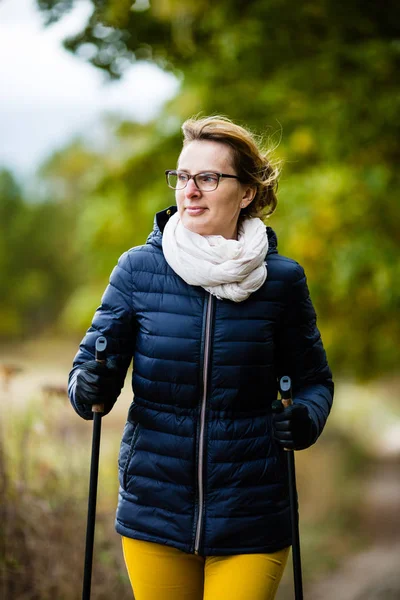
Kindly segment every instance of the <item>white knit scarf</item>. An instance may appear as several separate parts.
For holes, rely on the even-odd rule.
[[[238,240],[227,239],[219,235],[203,236],[191,231],[183,226],[177,212],[169,220],[164,229],[162,243],[165,258],[173,270],[188,284],[202,287],[220,299],[228,299],[238,303],[245,300],[254,292],[261,287],[267,277],[267,269],[264,261],[268,248],[268,239],[265,226],[260,218],[249,218],[242,221],[238,233]]]

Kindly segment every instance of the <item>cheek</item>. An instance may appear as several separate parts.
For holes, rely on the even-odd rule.
[[[233,194],[228,195],[220,196],[215,203],[214,201],[213,204],[216,213],[222,217],[227,219],[234,218],[238,209],[240,202],[240,197]]]
[[[183,191],[176,191],[175,194],[175,201],[179,211],[182,209],[184,196],[182,192]]]

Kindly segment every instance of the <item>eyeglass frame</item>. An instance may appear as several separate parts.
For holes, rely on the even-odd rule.
[[[175,190],[181,190],[186,188],[190,180],[192,178],[198,191],[207,192],[215,191],[218,187],[222,178],[234,178],[240,181],[240,177],[231,174],[227,174],[210,171],[203,171],[193,175],[189,175],[187,172],[188,179],[186,183],[183,187],[179,188],[174,188],[169,185],[168,180],[168,175],[172,173],[178,174],[179,170],[165,170],[165,174],[168,187]],[[196,181],[196,176],[205,174],[210,174],[218,176],[217,186],[211,190],[202,190],[198,185]],[[185,173],[184,171],[180,171],[181,173]]]

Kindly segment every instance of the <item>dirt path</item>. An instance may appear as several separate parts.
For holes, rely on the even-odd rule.
[[[400,600],[400,572],[399,567],[400,543],[389,545],[376,545],[369,550],[353,557],[333,575],[307,589],[304,597],[310,600]]]
[[[348,559],[335,573],[310,587],[306,591],[305,597],[310,600],[400,600],[400,458],[376,460],[365,483],[364,505],[360,507],[364,527],[371,540],[371,546],[365,551]]]

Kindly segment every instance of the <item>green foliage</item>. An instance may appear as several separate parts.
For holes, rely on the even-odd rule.
[[[22,193],[10,173],[3,170],[0,174],[0,287],[2,291],[0,302],[0,337],[22,337],[36,334],[46,324],[57,316],[74,284],[74,274],[68,234],[75,217],[62,205],[48,202],[30,203],[23,199]]]
[[[388,197],[383,210],[379,209],[381,188],[400,187],[388,171],[378,166],[368,171],[361,167],[355,169],[338,162],[308,169],[305,173],[292,176],[286,174],[280,191],[285,200],[284,212],[276,215],[277,231],[282,233],[281,251],[298,259],[304,266],[309,277],[312,296],[315,300],[325,342],[333,363],[344,373],[351,375],[355,371],[361,376],[367,378],[385,370],[395,371],[399,358],[395,343],[400,334],[400,328],[395,316],[400,304],[400,290],[395,283],[400,273],[398,254],[399,245],[395,213],[399,212],[395,201]]]

